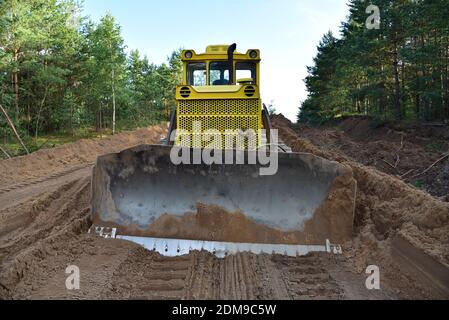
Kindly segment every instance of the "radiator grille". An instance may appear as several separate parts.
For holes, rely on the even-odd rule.
[[[225,100],[216,99],[212,100],[184,100],[178,101],[178,114],[181,115],[247,115],[259,116],[261,110],[259,100],[257,99],[227,99]]]
[[[259,99],[215,99],[213,100],[184,100],[178,101],[178,114],[177,125],[178,129],[182,129],[192,134],[193,130],[193,124],[198,121],[201,126],[201,131],[203,138],[208,136],[203,134],[205,130],[217,130],[221,136],[221,141],[214,144],[214,148],[225,148],[225,132],[239,130],[246,131],[251,128],[256,135],[248,135],[248,142],[244,144],[246,148],[253,146],[257,147],[259,145],[261,124],[261,108]],[[185,145],[188,143],[182,143],[178,136],[177,144],[186,147],[192,147],[193,136],[191,134],[191,140],[190,145]],[[201,144],[202,148],[211,146],[211,140],[208,139]],[[232,138],[236,135],[230,135]]]

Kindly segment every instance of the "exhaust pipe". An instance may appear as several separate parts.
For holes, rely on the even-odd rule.
[[[228,56],[229,72],[229,81],[230,85],[235,85],[234,76],[234,53],[236,50],[237,46],[234,42],[234,44],[230,45],[227,52]]]

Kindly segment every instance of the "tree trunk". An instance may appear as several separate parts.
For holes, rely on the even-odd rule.
[[[394,103],[395,109],[396,120],[400,121],[402,119],[401,100],[401,91],[400,80],[399,69],[398,52],[397,47],[395,44],[395,49],[394,56],[393,65],[395,81],[395,99]]]
[[[446,87],[446,100],[445,104],[446,114],[446,119],[449,120],[449,46],[446,46],[446,69],[445,83]]]
[[[115,90],[115,74],[114,65],[112,68],[112,99],[113,109],[112,130],[112,134],[115,135],[116,127],[116,109]]]
[[[430,119],[430,104],[429,99],[426,95],[423,100],[424,100],[424,117],[425,121],[429,121]]]
[[[100,138],[102,138],[102,107],[100,104],[99,117],[99,126]]]
[[[16,27],[15,16],[16,18],[17,10],[16,5],[17,5],[16,1],[12,1],[12,5],[11,9],[12,19],[11,36],[13,40],[12,51],[12,59],[14,64],[14,68],[11,76],[12,88],[14,96],[15,122],[19,120],[20,113],[19,106],[19,80],[17,66],[19,55],[19,45],[15,41],[16,31],[17,33]]]
[[[73,121],[73,105],[74,104],[70,103],[70,128],[72,139],[74,136]]]
[[[37,117],[36,123],[35,134],[35,138],[37,144],[38,133],[40,120],[41,115],[46,99],[48,92],[48,86],[46,86],[46,90],[45,91],[44,96],[40,104],[40,105]]]
[[[15,118],[16,122],[18,120],[20,115],[19,104],[19,84],[18,71],[14,70],[11,77],[12,82],[12,86],[14,97]],[[13,60],[16,64],[18,60],[18,50],[14,50],[13,56]]]
[[[421,69],[423,77],[423,83],[420,84],[421,90],[422,92],[423,90],[422,96],[422,100],[424,104],[424,108],[422,117],[424,121],[428,121],[429,117],[430,110],[429,105],[429,100],[427,96],[427,75],[425,62],[421,62]],[[425,40],[424,36],[421,36],[421,49],[425,49]]]
[[[45,92],[42,100],[40,104],[38,113],[37,118],[36,126],[35,131],[35,135],[36,145],[38,136],[39,125],[41,114],[45,104],[49,88],[49,87],[48,83],[45,87]],[[44,68],[46,71],[48,66],[47,63],[46,58],[44,58]],[[46,57],[47,53],[47,49],[45,49],[44,52],[44,57]]]
[[[361,114],[361,103],[359,99],[357,97],[356,99],[356,104],[355,102],[356,106],[356,110],[357,114]]]
[[[406,69],[405,64],[403,61],[401,64],[401,106],[405,114],[407,108],[406,107],[407,104],[406,103],[407,96],[406,95]]]
[[[96,119],[95,124],[97,134],[100,130],[100,109],[98,108],[96,112]]]
[[[442,120],[443,119],[445,118],[445,94],[444,77],[443,70],[441,70],[441,77],[440,75],[441,81],[441,93],[440,97],[441,101],[441,105],[439,114]]]
[[[381,90],[381,94],[378,101],[379,105],[378,110],[380,117],[386,119],[386,107],[387,103],[386,98],[386,89],[384,81],[379,84],[379,86]]]
[[[415,96],[415,115],[417,120],[420,120],[420,96],[421,95],[417,94]]]

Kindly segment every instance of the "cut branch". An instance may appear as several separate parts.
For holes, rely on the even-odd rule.
[[[412,177],[413,178],[419,177],[419,176],[423,175],[429,171],[436,165],[442,161],[449,157],[449,152],[448,152],[439,159],[436,161],[425,170],[422,172]]]
[[[399,155],[404,146],[404,136],[402,135],[401,139],[401,143],[400,147],[397,152],[396,155],[396,162],[394,168],[396,169],[398,166],[400,162],[400,155]]]
[[[7,153],[5,149],[0,146],[0,152],[1,150],[3,154],[9,159],[11,159],[11,156]]]
[[[401,178],[402,179],[403,179],[414,171],[415,171],[415,169],[411,169],[399,177]]]
[[[5,109],[0,105],[0,110],[4,116],[8,124],[18,140],[26,152],[28,155],[29,153],[29,151],[23,142],[14,125],[8,115]]]
[[[396,169],[396,167],[394,165],[387,161],[383,159],[379,159],[382,161],[393,169],[397,170]]]
[[[389,166],[396,171],[397,171],[397,168],[400,162],[400,155],[399,155],[404,146],[404,137],[402,134],[401,142],[400,146],[396,153],[396,159],[395,164],[393,164],[383,159],[379,159],[383,162]]]

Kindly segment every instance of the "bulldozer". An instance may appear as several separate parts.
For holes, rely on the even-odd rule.
[[[220,257],[240,252],[285,254],[291,256],[303,255],[316,251],[341,253],[342,244],[352,238],[356,191],[357,186],[350,168],[342,164],[324,159],[312,154],[291,152],[291,148],[278,139],[276,130],[272,128],[269,112],[262,102],[260,91],[260,73],[261,51],[253,48],[244,53],[237,52],[234,45],[210,45],[204,53],[197,54],[194,50],[182,50],[183,75],[182,84],[176,87],[176,106],[172,113],[166,138],[158,145],[140,145],[118,153],[99,156],[93,169],[91,206],[93,226],[89,231],[103,237],[132,241],[166,256],[183,255],[195,250],[206,250]],[[267,174],[267,161],[254,161],[253,154],[276,162],[275,171]],[[203,154],[209,155],[215,161],[204,161]]]

